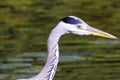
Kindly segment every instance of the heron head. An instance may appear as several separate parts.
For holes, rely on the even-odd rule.
[[[69,16],[64,18],[61,20],[61,23],[63,24],[61,24],[66,32],[69,33],[71,33],[81,35],[92,35],[104,37],[109,38],[117,39],[118,38],[110,34],[100,30],[92,27],[90,26],[81,19],[77,17],[73,16]]]

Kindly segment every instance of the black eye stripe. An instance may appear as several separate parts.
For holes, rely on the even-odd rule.
[[[70,17],[66,17],[62,19],[63,22],[71,24],[80,24],[81,23],[80,20],[75,19],[75,18]]]

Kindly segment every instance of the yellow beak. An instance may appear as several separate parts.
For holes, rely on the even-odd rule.
[[[95,28],[89,26],[87,30],[87,32],[88,30],[90,34],[97,36],[98,36],[109,38],[116,39],[118,38],[108,33]]]

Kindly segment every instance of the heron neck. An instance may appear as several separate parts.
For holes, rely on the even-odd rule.
[[[54,49],[58,46],[58,42],[60,38],[60,37],[63,35],[58,32],[52,31],[50,35],[49,35],[47,47],[48,49],[48,53],[51,54],[51,53],[54,54],[50,51],[54,51]]]
[[[34,79],[38,79],[39,78],[41,80],[53,80],[54,75],[56,71],[57,66],[59,59],[59,55],[58,42],[60,37],[64,34],[62,30],[59,29],[59,27],[57,27],[53,29],[50,34],[48,40],[47,49],[48,47],[48,55],[46,63],[43,69]]]
[[[59,38],[63,35],[61,33],[56,30],[52,30],[50,35],[48,39],[48,44],[47,45],[48,51],[48,55],[46,64],[44,68],[45,72],[46,70],[47,76],[45,80],[52,80],[56,71],[57,66],[59,59],[59,49],[58,44]]]

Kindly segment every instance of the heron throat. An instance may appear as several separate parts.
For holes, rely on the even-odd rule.
[[[59,59],[59,51],[58,42],[60,38],[64,33],[62,33],[60,29],[56,28],[54,28],[51,32],[48,39],[48,45],[47,43],[48,53],[47,60],[45,65],[43,69],[38,75],[38,76],[40,79],[41,80],[53,80],[53,78],[55,74],[57,67],[57,66]],[[41,75],[41,79],[40,77]]]

